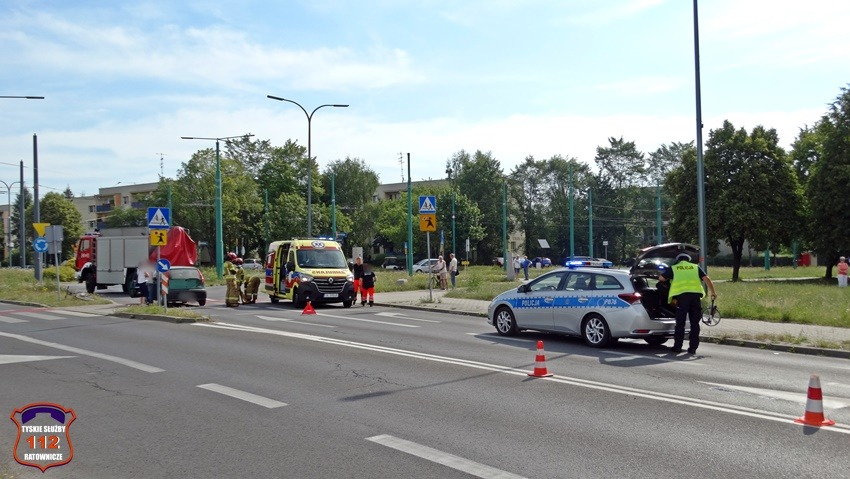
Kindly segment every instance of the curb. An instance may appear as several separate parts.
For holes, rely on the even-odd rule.
[[[204,320],[193,318],[175,317],[159,315],[143,314],[120,312],[113,312],[111,316],[134,319],[159,321],[168,322],[179,324],[188,323],[193,323]]]
[[[37,303],[26,302],[10,300],[0,300],[0,303],[4,303],[22,306],[41,307],[50,307],[48,306],[43,304]]]
[[[770,343],[748,340],[729,338],[722,338],[711,336],[700,336],[700,341],[717,344],[768,350],[786,352],[796,354],[801,354],[846,359],[850,359],[850,351],[811,347],[812,346],[791,345]],[[479,317],[487,317],[488,314],[465,311],[457,311],[434,308],[406,305],[401,305],[375,302],[376,305],[404,309],[413,310]]]

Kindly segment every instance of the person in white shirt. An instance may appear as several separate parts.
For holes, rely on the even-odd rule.
[[[440,255],[432,270],[438,277],[440,281],[441,290],[446,290],[448,281],[447,280],[448,273],[446,263],[442,255]]]
[[[456,277],[458,270],[458,262],[456,258],[454,253],[450,253],[449,272],[450,278],[451,280],[452,288],[456,288]]]

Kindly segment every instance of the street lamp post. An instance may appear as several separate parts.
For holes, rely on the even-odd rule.
[[[0,99],[45,99],[45,97],[43,96],[16,96],[0,95]]]
[[[699,265],[707,272],[707,264],[705,259],[707,252],[705,202],[705,195],[702,129],[701,92],[699,48],[698,11],[698,4],[697,0],[693,0],[694,42],[695,80],[696,118],[697,175],[698,224],[698,236],[700,251]]]
[[[452,192],[452,203],[451,220],[452,242],[452,253],[456,255],[457,254],[456,247],[456,207],[455,200],[456,202],[454,183],[452,175],[453,171],[450,166],[446,171],[447,175],[448,175]]]
[[[295,101],[267,94],[267,98],[292,103],[301,108],[307,118],[308,124],[308,161],[309,163],[307,181],[308,185],[307,204],[307,236],[312,238],[312,169],[311,142],[311,122],[313,114],[319,109],[325,107],[344,108],[350,106],[347,104],[324,104],[317,107],[310,113],[300,104]]]
[[[215,215],[216,237],[216,272],[219,279],[223,277],[223,235],[222,202],[222,189],[220,159],[220,141],[226,141],[237,138],[244,138],[254,136],[251,134],[234,136],[210,138],[212,137],[181,137],[181,139],[188,140],[207,140],[216,142],[216,177],[215,175],[216,187]]]
[[[11,183],[7,183],[1,180],[0,181],[7,189],[8,203],[8,222],[3,226],[6,228],[5,243],[5,255],[8,259],[8,265],[11,266],[11,216],[12,212],[11,207],[11,187],[16,184],[21,184],[17,181]]]

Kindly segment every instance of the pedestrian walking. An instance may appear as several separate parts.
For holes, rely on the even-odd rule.
[[[365,306],[368,298],[368,303],[371,308],[374,304],[374,296],[376,275],[370,266],[366,266],[363,271],[361,289],[361,305]]]
[[[361,292],[362,280],[364,272],[364,267],[362,257],[358,256],[355,260],[352,270],[354,279],[353,283],[354,291],[354,297],[356,302],[357,295],[361,293],[361,300],[366,301]]]
[[[147,303],[147,277],[146,279],[147,272],[145,262],[144,260],[137,265],[136,274],[136,283],[138,287],[139,300],[139,304],[142,305]]]
[[[695,354],[699,344],[700,324],[702,315],[701,300],[705,295],[703,281],[708,287],[713,301],[717,296],[713,283],[703,270],[697,264],[691,263],[692,259],[688,254],[682,253],[677,256],[675,264],[659,276],[659,281],[670,281],[670,289],[668,295],[668,303],[676,302],[674,341],[671,351],[675,353],[681,352],[684,338],[684,329],[686,316],[690,323],[689,342],[688,354]]]
[[[841,256],[837,265],[837,269],[838,287],[848,287],[848,268],[850,268],[844,256]]]
[[[527,257],[528,256],[523,255],[521,259],[521,266],[523,270],[524,274],[524,279],[527,281],[529,278],[529,270],[530,262]]]
[[[450,253],[449,272],[452,288],[456,288],[456,277],[458,273],[458,262],[456,258],[454,253]]]
[[[227,287],[226,291],[225,304],[228,307],[238,307],[239,305],[240,298],[238,289],[236,285],[236,276],[237,270],[235,265],[232,261],[236,259],[236,254],[230,251],[227,255],[227,261],[223,263],[224,277]]]
[[[441,254],[432,269],[432,270],[437,276],[440,282],[440,286],[441,290],[446,290],[448,282],[447,279],[447,266],[445,260]]]

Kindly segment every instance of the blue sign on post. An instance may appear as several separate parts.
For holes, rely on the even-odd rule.
[[[33,249],[39,253],[43,253],[48,251],[48,244],[45,238],[40,236],[36,238],[33,242]]]
[[[170,209],[163,207],[149,207],[147,211],[147,226],[151,229],[168,229],[170,226]]]
[[[162,273],[168,272],[170,270],[171,266],[170,261],[166,259],[162,258],[158,260],[157,261],[156,266],[158,271]]]
[[[419,196],[419,214],[436,214],[436,206],[437,204],[435,196]]]

